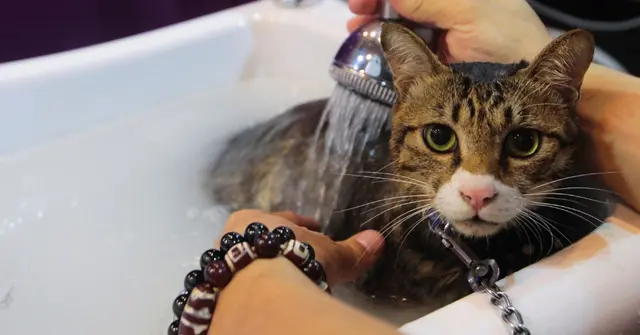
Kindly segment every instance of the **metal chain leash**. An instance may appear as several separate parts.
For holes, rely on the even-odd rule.
[[[511,328],[511,335],[530,335],[531,333],[525,325],[521,314],[512,303],[508,295],[499,288],[495,283],[499,276],[499,268],[497,263],[494,259],[477,260],[471,251],[452,237],[452,231],[450,223],[445,223],[438,219],[431,220],[431,230],[439,236],[444,246],[453,251],[456,256],[468,267],[467,279],[473,291],[486,293],[491,296],[491,304],[501,311],[502,320]]]

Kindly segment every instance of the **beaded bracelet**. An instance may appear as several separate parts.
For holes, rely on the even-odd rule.
[[[202,335],[207,333],[213,314],[219,292],[229,283],[236,272],[244,268],[257,258],[273,258],[281,255],[288,259],[306,274],[306,276],[316,283],[326,292],[330,293],[323,267],[315,258],[315,251],[309,244],[295,240],[295,234],[290,228],[282,226],[275,228],[271,233],[263,223],[255,222],[247,226],[244,236],[235,232],[226,233],[221,240],[219,250],[210,249],[204,252],[200,259],[200,270],[194,270],[188,273],[183,281],[185,289],[173,302],[173,311],[176,318],[169,326],[167,335]]]

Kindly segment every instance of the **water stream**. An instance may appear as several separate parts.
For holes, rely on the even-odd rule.
[[[362,157],[367,143],[376,141],[381,132],[387,124],[390,108],[380,104],[366,99],[341,85],[336,85],[326,105],[319,123],[304,167],[304,176],[297,187],[297,211],[302,214],[316,219],[326,226],[343,190],[340,189],[345,175],[351,167],[357,169]]]

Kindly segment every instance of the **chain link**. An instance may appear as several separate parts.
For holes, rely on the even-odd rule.
[[[499,288],[495,283],[499,275],[499,265],[492,259],[478,260],[467,247],[451,237],[452,232],[450,223],[443,223],[440,219],[431,220],[431,228],[441,239],[444,246],[452,251],[469,269],[467,277],[469,283],[472,289],[477,292],[482,292],[491,296],[490,301],[493,306],[500,310],[503,321],[511,328],[511,335],[531,335],[529,329],[524,325],[523,318],[521,314],[512,303],[508,295]]]
[[[495,284],[491,285],[487,282],[483,282],[484,289],[483,292],[489,294],[491,297],[490,301],[492,305],[501,311],[502,319],[511,329],[511,335],[528,335],[532,334],[524,324],[523,319],[521,314],[512,303],[508,295],[504,292]]]

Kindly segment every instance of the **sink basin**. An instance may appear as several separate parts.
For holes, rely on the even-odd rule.
[[[326,68],[346,34],[344,26],[350,15],[343,1],[327,0],[315,6],[293,9],[278,7],[270,1],[261,1],[129,38],[59,54],[0,65],[0,261],[0,322],[3,334],[164,334],[172,318],[171,303],[182,287],[183,276],[197,265],[198,254],[211,246],[228,214],[210,203],[204,183],[207,170],[222,141],[240,129],[270,117],[295,104],[330,95],[333,85]],[[505,279],[505,288],[535,334],[611,334],[632,331],[640,319],[640,264],[636,256],[640,251],[640,218],[622,206],[615,217],[591,236],[562,253]],[[507,329],[485,295],[475,294],[401,327],[405,334],[508,334]]]

